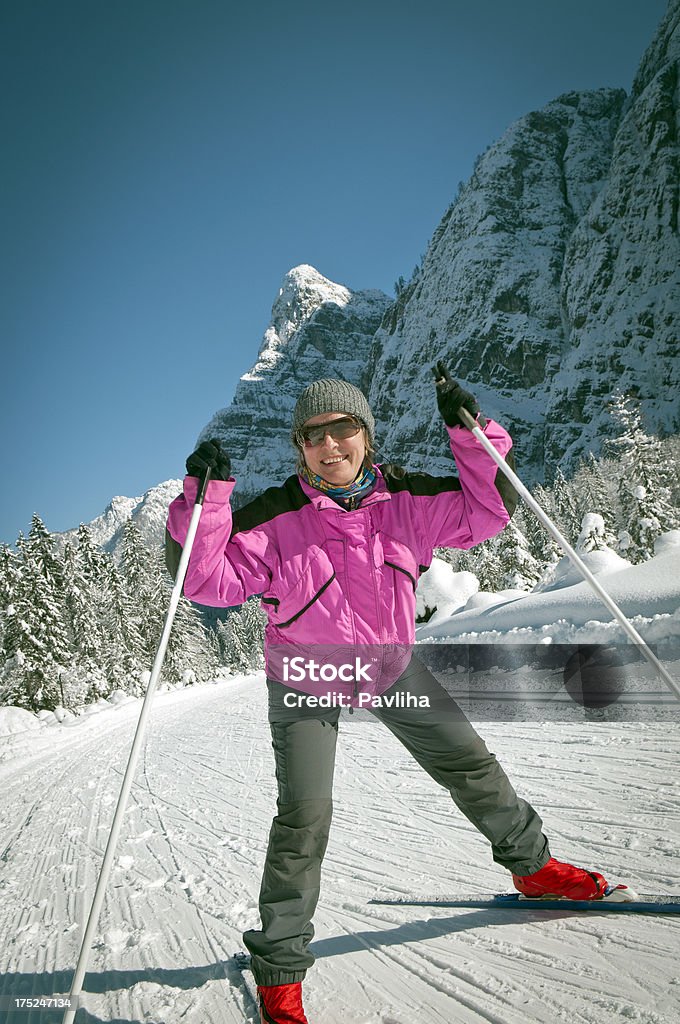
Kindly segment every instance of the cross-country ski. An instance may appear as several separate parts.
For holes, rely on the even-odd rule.
[[[680,914],[680,897],[663,894],[644,894],[632,899],[609,898],[605,897],[595,900],[573,900],[552,897],[528,898],[515,892],[466,897],[462,896],[406,896],[394,898],[376,898],[369,900],[370,904],[388,906],[434,907],[443,908],[507,910],[521,912],[527,911],[556,910],[563,912],[579,912],[586,911],[595,914],[603,912],[654,914]]]

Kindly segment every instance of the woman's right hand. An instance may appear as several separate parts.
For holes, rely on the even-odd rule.
[[[214,438],[208,441],[203,441],[193,453],[186,459],[186,469],[188,475],[202,478],[209,467],[212,479],[225,481],[229,479],[231,474],[231,465],[229,457],[221,448],[221,443],[219,439]]]

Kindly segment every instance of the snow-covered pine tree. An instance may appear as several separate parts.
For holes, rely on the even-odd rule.
[[[551,571],[561,556],[561,549],[532,511],[521,506],[516,515],[521,513],[523,531],[528,543],[529,551],[535,560],[542,576]],[[552,519],[556,516],[550,492],[538,484],[531,493],[537,502]]]
[[[239,608],[231,610],[226,620],[218,624],[217,632],[223,665],[235,672],[249,672],[261,669],[264,664],[263,653],[265,616],[259,607],[258,598],[251,598]]]
[[[651,557],[654,553],[654,541],[663,533],[674,528],[677,524],[672,515],[663,514],[670,508],[663,510],[659,502],[659,494],[651,492],[643,485],[638,485],[633,490],[630,499],[628,524],[623,536],[630,539],[630,543],[622,545],[627,548],[626,555],[632,562],[638,562]]]
[[[120,567],[126,593],[130,626],[129,639],[135,641],[135,648],[131,652],[136,662],[146,671],[150,670],[161,635],[165,608],[164,594],[158,575],[153,569],[149,555],[143,544],[138,530],[132,520],[128,520],[124,527],[121,563]],[[144,692],[141,679],[129,679],[127,691],[139,696]]]
[[[618,392],[608,407],[620,431],[619,436],[608,442],[608,447],[619,455],[621,472],[619,483],[619,491],[624,527],[620,535],[619,547],[632,562],[640,562],[653,555],[654,541],[657,536],[680,525],[680,513],[671,501],[672,473],[674,467],[668,467],[663,456],[663,446],[657,437],[646,433],[643,426],[639,402],[633,395],[625,395]]]
[[[28,536],[21,544],[24,554],[28,556],[29,561],[36,566],[41,575],[48,581],[50,590],[57,596],[58,600],[62,601],[65,588],[65,571],[63,561],[58,552],[52,536],[45,526],[39,514],[33,514]]]
[[[0,546],[0,672],[5,659],[4,638],[6,611],[12,602],[13,554],[8,545],[4,544]]]
[[[608,533],[603,516],[598,513],[585,513],[582,520],[581,529],[574,546],[577,553],[588,553],[593,551],[604,550],[611,547],[611,541],[615,542],[615,538]]]
[[[447,548],[436,548],[433,556],[451,565],[454,572],[468,571],[474,573],[474,549],[469,551],[461,549]]]
[[[550,544],[557,548],[531,513],[526,511],[520,506],[511,521],[501,534],[468,550],[440,548],[435,551],[435,556],[451,564],[455,572],[469,572],[478,577],[481,591],[496,592],[505,589],[530,589],[540,577],[551,549]],[[543,558],[536,558],[535,550],[539,551]]]
[[[6,621],[5,641],[7,650],[4,678],[11,691],[11,702],[32,711],[55,708],[66,701],[61,679],[73,664],[64,595],[64,579],[63,566],[59,561],[52,538],[39,517],[34,515],[28,538],[20,536],[17,542],[20,576],[12,601],[13,614]]]
[[[143,648],[137,659],[146,671],[151,669],[162,633],[171,593],[171,585],[161,551],[151,551],[146,548],[134,523],[130,520],[125,524],[121,568],[130,602],[137,606],[131,623],[141,638]],[[179,603],[169,640],[163,667],[163,678],[169,682],[203,681],[214,677],[218,666],[197,609],[188,601],[182,598]]]
[[[666,470],[666,482],[670,490],[670,502],[675,509],[680,508],[680,435],[674,435],[660,440],[661,457]]]
[[[517,512],[499,536],[496,551],[499,563],[500,575],[500,590],[506,589],[531,590],[541,577],[541,567],[530,551],[530,546],[522,528],[524,524],[522,514]]]
[[[243,619],[244,633],[248,654],[249,668],[254,671],[261,670],[264,666],[264,633],[266,622],[266,616],[260,607],[258,598],[251,598],[241,607],[241,614]]]
[[[103,659],[110,690],[120,689],[132,695],[141,694],[143,687],[141,681],[142,672],[148,667],[143,660],[145,652],[144,644],[139,627],[139,615],[135,600],[128,595],[122,574],[109,554],[102,555],[102,564],[105,581],[102,604],[102,623],[105,640]]]
[[[493,537],[476,546],[470,551],[471,559],[471,570],[477,577],[480,584],[480,590],[490,592],[497,592],[503,589],[503,575],[499,551],[499,537]]]
[[[583,516],[593,512],[603,518],[608,539],[607,543],[613,545],[619,525],[620,514],[617,481],[617,467],[611,460],[597,459],[589,452],[570,481],[574,497],[574,501],[582,522]]]
[[[163,674],[170,682],[182,682],[205,681],[215,678],[219,664],[215,646],[202,622],[198,609],[182,596],[178,604],[171,634],[169,638]],[[166,570],[162,553],[159,551],[150,553],[154,567],[164,591],[163,608],[164,614],[168,606],[172,587],[170,578]]]
[[[65,601],[69,616],[75,662],[69,673],[69,686],[85,688],[85,702],[93,702],[110,692],[105,659],[106,638],[103,623],[103,605],[106,580],[102,555],[94,545],[88,528],[81,523],[75,544],[67,544],[64,553],[65,581]]]
[[[566,480],[560,468],[557,467],[551,487],[551,499],[553,510],[553,516],[558,527],[568,541],[572,544],[579,533],[581,519],[570,482]]]
[[[0,660],[0,704],[13,704],[13,695],[17,685],[21,686],[21,680],[16,680],[16,662],[21,640],[20,620],[17,614],[17,605],[21,591],[21,576],[19,560],[7,544],[0,547],[0,641],[1,645]]]
[[[219,677],[219,670],[223,663],[221,648],[218,637],[216,627],[206,627],[207,642],[209,646],[209,654],[210,662],[214,667],[212,674],[213,679]]]
[[[239,609],[231,609],[226,619],[218,622],[215,632],[220,651],[220,662],[222,666],[234,672],[244,671],[247,663],[247,653],[244,646]]]

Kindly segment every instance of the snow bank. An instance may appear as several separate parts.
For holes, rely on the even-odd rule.
[[[503,591],[495,592],[479,591],[471,596],[465,606],[465,611],[486,609],[525,597],[527,592],[522,590],[509,589]]]
[[[670,531],[656,538],[654,545],[655,556],[667,553],[672,547],[680,547],[680,529]]]
[[[536,643],[550,641],[558,643],[584,643],[616,642],[624,639],[623,632],[600,599],[565,558],[558,564],[552,582],[532,592],[510,591],[498,594],[479,593],[472,596],[463,608],[446,617],[418,626],[416,640],[463,643]],[[658,643],[680,637],[680,531],[672,531],[657,540],[655,556],[642,564],[632,565],[608,549],[585,554],[584,560],[593,573],[602,579],[607,591],[647,641]]]
[[[631,567],[632,563],[622,557],[610,548],[606,547],[592,552],[579,552],[581,559],[593,575],[605,577]],[[539,593],[558,589],[580,583],[583,579],[580,572],[565,554],[555,565],[549,578],[536,585],[532,593]]]
[[[35,715],[28,711],[19,707],[13,706],[0,707],[0,736],[7,736],[29,731],[41,729],[41,723]]]
[[[110,705],[118,705],[128,703],[137,699],[131,695],[126,693],[123,690],[117,689],[110,694],[107,699]]]

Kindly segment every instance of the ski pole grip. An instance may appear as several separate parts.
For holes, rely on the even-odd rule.
[[[208,484],[211,478],[211,470],[209,466],[208,466],[203,477],[200,491],[196,500],[196,504],[203,504],[207,489]]]
[[[465,407],[461,406],[457,413],[458,416],[465,427],[472,431],[473,430],[478,427],[483,428],[486,424],[486,419],[480,415],[480,420],[478,423],[475,419]]]

